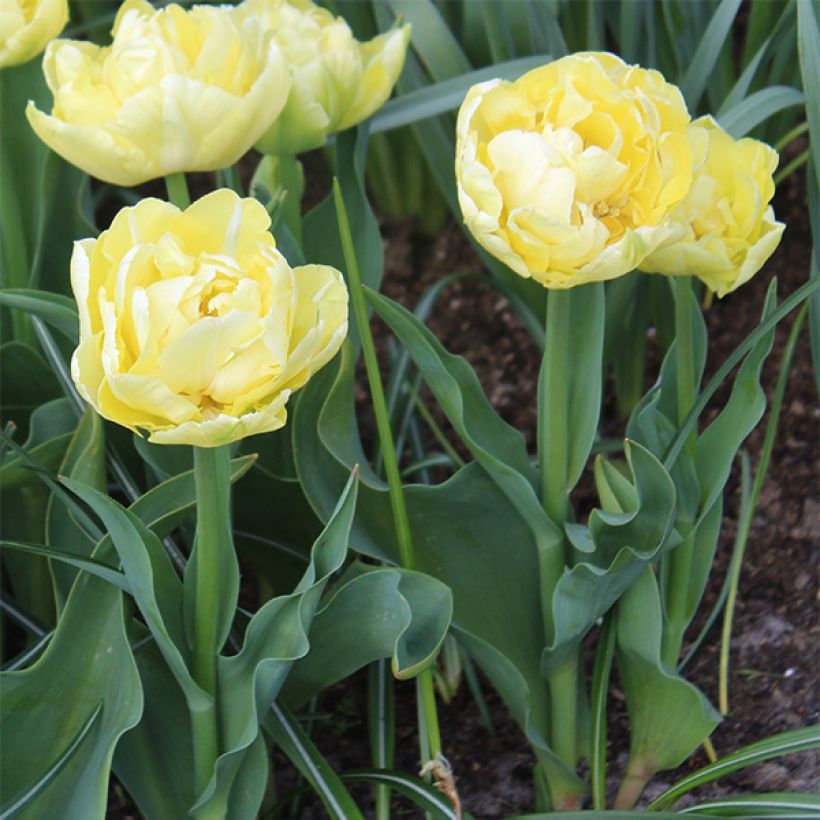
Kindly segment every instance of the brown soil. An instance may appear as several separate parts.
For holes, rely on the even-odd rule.
[[[711,738],[719,756],[779,732],[818,722],[818,545],[820,541],[820,503],[818,499],[818,408],[806,325],[799,341],[785,397],[773,456],[750,534],[741,579],[731,645],[730,712]],[[540,356],[530,336],[504,298],[487,285],[470,281],[454,283],[439,301],[427,324],[449,350],[464,356],[476,370],[488,396],[503,417],[524,432],[532,446],[535,438],[535,392]],[[485,681],[483,687],[495,731],[490,734],[466,685],[449,705],[440,705],[442,738],[465,808],[479,818],[497,818],[533,810],[531,782],[532,757],[522,734]],[[751,283],[711,307],[706,314],[710,339],[707,378],[756,325],[768,282],[777,275],[781,300],[807,279],[811,241],[803,183],[794,176],[779,190],[776,212],[789,225],[780,249]],[[386,258],[383,292],[411,308],[433,283],[448,273],[480,273],[481,264],[456,225],[449,223],[436,238],[423,237],[408,221],[382,224]],[[317,724],[316,742],[339,771],[369,765],[366,722],[366,675],[361,674],[325,693],[321,709],[334,718]],[[754,792],[815,791],[817,756],[805,753],[768,762],[727,777],[697,793],[702,797]],[[738,478],[733,474],[725,499],[725,516],[714,571],[690,639],[696,635],[721,590],[735,536],[739,503]],[[411,773],[419,768],[413,684],[397,684],[397,768]],[[628,720],[616,679],[609,702],[611,788],[616,790],[628,749]],[[720,619],[684,674],[716,704]],[[764,366],[763,383],[771,397],[794,313],[777,330],[774,350]],[[677,772],[660,774],[646,792],[650,798],[708,760],[701,749]],[[745,443],[755,470],[769,413]],[[708,422],[726,399],[729,387],[720,390],[704,417]],[[648,381],[654,380],[661,356],[650,347]],[[419,817],[419,811],[395,800],[396,816]],[[324,816],[309,798],[300,817]],[[610,420],[604,425],[608,436],[622,433],[622,423]],[[293,781],[285,772],[277,781],[285,791]],[[353,791],[368,807],[369,790]],[[384,327],[377,327],[377,337],[384,340]]]

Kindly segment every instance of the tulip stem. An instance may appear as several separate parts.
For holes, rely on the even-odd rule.
[[[210,707],[192,715],[195,781],[198,796],[202,793],[211,777],[218,754],[217,691],[217,657],[219,650],[219,602],[222,597],[220,589],[222,582],[220,568],[225,562],[219,559],[226,549],[233,553],[230,522],[230,496],[224,490],[225,484],[224,477],[230,471],[230,452],[227,446],[212,448],[194,447],[194,470],[197,518],[193,568],[194,575],[194,626],[192,672],[195,681],[211,698]]]
[[[181,210],[187,209],[191,202],[186,179],[185,174],[181,172],[172,174],[166,176],[165,179],[166,188],[169,201]]]
[[[537,443],[541,478],[541,494],[544,511],[562,532],[569,514],[568,489],[569,408],[568,403],[570,313],[571,295],[569,291],[552,290],[548,293],[545,332],[545,346],[539,382]],[[548,674],[550,697],[550,741],[555,754],[568,771],[563,771],[547,760],[543,764],[554,807],[561,809],[577,809],[580,805],[580,791],[577,781],[571,781],[571,773],[575,772],[577,760],[578,664],[577,653],[570,653],[567,658]],[[547,564],[542,561],[541,583],[543,615],[547,642],[554,640],[554,628],[551,610],[555,588],[564,570],[566,543],[561,543],[560,548],[544,554]]]
[[[354,246],[348,217],[338,180],[334,178],[333,191],[342,246],[350,291],[350,301],[362,350],[372,401],[398,543],[401,566],[412,571],[416,565],[410,526],[388,410],[364,296],[360,272]],[[440,732],[431,670],[428,668],[419,674],[418,690],[424,713],[430,759],[435,759],[441,752]]]

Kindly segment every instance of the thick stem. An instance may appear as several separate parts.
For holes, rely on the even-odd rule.
[[[562,532],[568,516],[568,487],[569,415],[568,398],[570,310],[571,293],[555,290],[548,294],[545,333],[545,346],[539,383],[538,412],[538,453],[541,476],[542,504],[548,516]],[[577,657],[573,656],[548,674],[550,698],[550,735],[552,748],[559,759],[570,772],[575,772],[577,760],[577,722],[578,670]],[[539,545],[539,552],[542,612],[547,642],[554,640],[552,606],[555,588],[564,570],[566,546],[563,542],[559,544]],[[550,788],[553,806],[564,808],[577,808],[581,799],[577,782],[570,782],[564,772],[544,761],[543,766]]]
[[[219,489],[225,484],[219,478],[230,471],[230,454],[228,446],[214,448],[194,447],[194,467],[197,519],[196,531],[195,608],[192,672],[195,681],[212,699],[208,708],[193,714],[192,719],[195,759],[195,779],[198,795],[202,792],[211,777],[218,752],[218,731],[216,707],[217,689],[217,659],[219,636],[218,602],[220,598],[220,554],[225,549],[234,550],[229,538],[224,538],[225,524],[230,515],[230,499]]]
[[[361,278],[347,214],[338,181],[334,179],[334,195],[344,256],[350,289],[350,301],[360,340],[372,401],[392,510],[402,566],[408,569],[415,569],[415,559],[410,526],[388,410],[364,297]],[[434,758],[441,750],[440,735],[432,673],[428,668],[419,675],[418,691],[423,703],[430,759]]]
[[[538,450],[542,488],[542,503],[549,517],[560,527],[566,522],[567,512],[568,412],[567,388],[569,360],[568,342],[570,326],[570,292],[554,290],[548,294],[545,334],[545,347],[539,383],[538,438]]]
[[[615,811],[629,811],[634,807],[643,792],[646,785],[655,772],[640,761],[630,762],[620,787],[613,806]]]

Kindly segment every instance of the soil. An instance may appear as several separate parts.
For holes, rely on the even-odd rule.
[[[818,407],[806,324],[798,342],[782,409],[775,447],[747,544],[731,640],[730,711],[711,738],[718,757],[778,732],[818,723],[818,547],[820,543],[820,502],[818,498]],[[535,439],[535,392],[540,356],[528,332],[502,295],[487,285],[471,280],[452,283],[438,302],[427,323],[449,351],[463,355],[475,369],[489,398],[502,417],[523,431],[532,447]],[[465,809],[485,820],[534,811],[531,778],[533,759],[521,732],[485,680],[481,685],[494,728],[490,733],[466,684],[449,704],[440,704],[441,735]],[[746,286],[712,305],[705,313],[710,338],[707,379],[757,324],[768,282],[777,275],[780,300],[800,286],[808,276],[811,237],[802,174],[795,174],[780,187],[774,210],[788,226],[780,248],[760,273]],[[436,237],[424,236],[407,220],[382,222],[385,251],[384,292],[411,309],[430,286],[448,273],[481,273],[481,263],[457,225],[449,222]],[[316,722],[315,741],[339,772],[368,766],[366,674],[359,674],[325,693],[320,709],[334,719]],[[816,790],[817,754],[803,753],[766,762],[721,779],[696,793],[699,799],[742,793]],[[689,642],[697,635],[722,588],[736,532],[740,493],[737,474],[733,474],[726,492],[723,524],[715,565],[699,614],[687,637]],[[396,684],[396,768],[411,773],[419,768],[413,684]],[[609,702],[610,791],[617,790],[628,749],[628,722],[624,702],[615,678]],[[717,704],[718,657],[720,649],[720,618],[684,674]],[[777,328],[774,348],[764,367],[763,384],[770,398],[777,381],[782,353],[795,313]],[[678,771],[659,774],[647,789],[642,805],[687,773],[709,762],[701,749]],[[744,444],[755,471],[769,412]],[[623,423],[615,420],[610,386],[605,408],[607,436],[623,434]],[[649,338],[647,387],[656,376],[661,357]],[[702,419],[708,423],[728,397],[728,385],[719,391]],[[308,797],[297,815],[306,819],[325,815]],[[395,817],[421,817],[420,811],[394,799]],[[293,782],[286,765],[278,768],[277,786],[286,792]],[[367,815],[370,791],[353,789]],[[383,348],[386,331],[376,323],[377,338]],[[582,482],[580,504],[591,489]]]

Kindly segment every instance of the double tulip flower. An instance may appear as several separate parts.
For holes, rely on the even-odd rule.
[[[80,343],[72,358],[72,376],[81,395],[104,417],[147,435],[154,442],[213,447],[285,425],[287,399],[337,352],[348,330],[347,291],[340,271],[321,265],[290,266],[276,248],[266,210],[257,202],[220,189],[182,211],[172,204],[149,198],[121,211],[101,237],[76,243],[71,263],[71,278],[80,316]],[[127,186],[186,171],[208,171],[232,165],[254,145],[269,153],[294,154],[321,145],[332,132],[357,124],[385,102],[402,68],[410,27],[397,27],[367,43],[357,43],[346,23],[306,0],[247,0],[239,6],[152,7],[146,0],[126,0],[116,16],[111,46],[59,39],[48,44],[42,67],[55,101],[50,115],[29,104],[26,115],[38,136],[64,158],[102,181]],[[33,1],[30,6],[41,9],[55,0]]]
[[[175,4],[156,11],[147,0],[125,0],[116,18],[111,46],[101,47],[82,41],[56,40],[49,43],[42,66],[55,101],[50,115],[30,104],[26,112],[34,130],[54,151],[93,176],[116,185],[134,185],[176,172],[213,170],[233,164],[255,144],[266,153],[293,154],[320,146],[333,131],[347,128],[366,118],[387,99],[402,67],[409,37],[409,26],[396,28],[363,45],[355,40],[346,23],[305,0],[249,0],[238,6],[196,6],[187,11]]]
[[[775,250],[783,231],[770,206],[777,155],[770,147],[751,139],[734,140],[710,117],[692,123],[680,91],[656,72],[629,65],[609,53],[585,53],[569,56],[527,73],[515,82],[495,80],[474,86],[466,96],[458,117],[456,163],[459,199],[467,227],[482,246],[516,272],[549,288],[564,289],[587,283],[615,278],[639,267],[649,272],[698,276],[721,297],[749,279]]]

